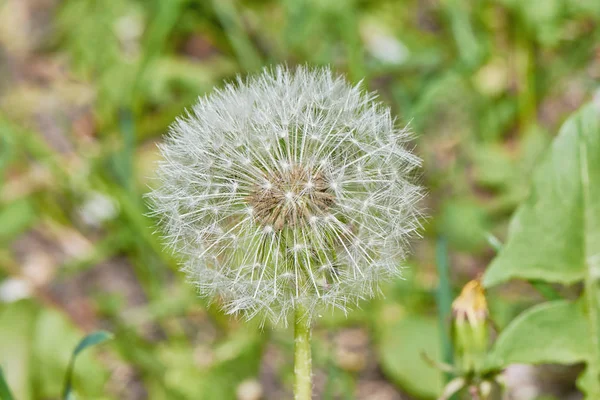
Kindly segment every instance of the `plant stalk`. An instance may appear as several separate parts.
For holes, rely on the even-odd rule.
[[[591,398],[600,398],[600,322],[598,317],[600,306],[598,303],[599,296],[598,289],[598,280],[591,264],[592,255],[590,253],[593,243],[587,238],[591,236],[591,231],[586,222],[591,221],[593,217],[591,212],[592,202],[590,191],[590,184],[589,173],[591,166],[588,161],[587,150],[584,143],[580,140],[580,166],[583,192],[584,212],[584,229],[586,233],[586,238],[584,254],[586,261],[586,274],[584,282],[584,293],[587,309],[587,313],[589,329],[591,340],[590,358],[587,367],[591,376],[589,388],[587,390],[587,395]]]
[[[294,385],[294,400],[312,400],[312,369],[311,346],[311,329],[310,320],[307,316],[303,307],[297,306],[295,312],[295,327],[294,334],[295,338],[294,351],[294,374],[295,378]]]
[[[441,334],[441,340],[443,355],[443,361],[449,365],[453,365],[453,347],[450,332],[450,326],[452,315],[452,290],[449,275],[449,267],[447,243],[445,238],[441,237],[437,239],[436,248],[436,265],[439,278],[439,283],[436,295],[436,299],[438,311],[438,322]],[[446,373],[446,383],[452,379],[452,374]]]

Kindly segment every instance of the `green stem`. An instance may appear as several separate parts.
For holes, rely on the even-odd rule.
[[[453,365],[453,352],[452,343],[450,335],[450,330],[452,298],[452,292],[449,274],[449,267],[447,243],[445,238],[440,237],[437,241],[436,246],[436,265],[439,278],[439,283],[436,298],[438,313],[438,323],[440,328],[443,357],[443,361],[449,365]],[[450,381],[452,377],[451,374],[446,374],[446,382]]]
[[[599,309],[598,300],[598,284],[594,268],[590,261],[593,257],[590,253],[593,243],[588,239],[591,235],[587,222],[593,219],[590,211],[592,206],[592,201],[590,191],[590,184],[589,173],[591,166],[588,161],[587,149],[584,142],[580,141],[580,166],[583,192],[584,220],[584,229],[586,233],[586,238],[584,255],[586,260],[586,274],[584,282],[585,290],[584,294],[586,303],[589,329],[591,340],[591,352],[588,364],[589,372],[592,377],[587,395],[591,398],[600,398],[600,322],[598,318]],[[583,133],[583,127],[579,130]]]
[[[303,307],[298,306],[295,311],[295,331],[294,360],[294,373],[295,377],[294,388],[294,400],[308,400],[312,399],[312,369],[311,346],[311,331],[310,320],[307,316]]]

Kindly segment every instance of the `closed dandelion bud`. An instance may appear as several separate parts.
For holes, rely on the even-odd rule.
[[[184,269],[202,296],[222,299],[223,306],[228,313],[242,313],[249,318],[259,315],[274,322],[285,321],[292,310],[303,309],[308,319],[319,307],[345,308],[361,299],[374,296],[381,282],[396,276],[407,249],[407,240],[418,227],[417,202],[421,196],[420,188],[411,182],[411,174],[421,161],[406,148],[409,132],[396,126],[389,109],[374,100],[374,96],[323,69],[276,67],[257,76],[239,80],[199,100],[186,116],[178,119],[171,127],[169,136],[160,149],[164,158],[158,169],[159,186],[150,194],[155,214],[160,218],[167,242],[186,258]]]
[[[489,337],[488,326],[488,312],[486,299],[484,294],[484,290],[479,280],[472,280],[465,285],[460,294],[455,300],[452,305],[453,317],[453,334],[457,365],[463,373],[477,373],[482,371],[483,364],[488,348]]]

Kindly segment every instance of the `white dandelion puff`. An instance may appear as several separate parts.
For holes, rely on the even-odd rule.
[[[281,66],[245,80],[241,79],[199,100],[187,115],[176,120],[165,143],[160,146],[163,157],[158,170],[159,186],[150,194],[154,212],[160,218],[166,242],[187,258],[184,269],[203,297],[223,299],[222,304],[229,313],[243,313],[249,318],[259,315],[274,322],[285,321],[292,310],[300,306],[311,314],[321,307],[345,308],[377,293],[381,282],[399,275],[401,262],[406,255],[407,240],[419,227],[419,215],[416,205],[421,196],[421,189],[412,182],[412,174],[421,161],[405,146],[410,137],[408,129],[397,127],[389,109],[374,99],[374,95],[333,75],[330,70],[301,67],[293,70]]]

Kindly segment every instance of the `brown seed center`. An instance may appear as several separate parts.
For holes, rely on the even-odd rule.
[[[277,232],[286,226],[291,227],[309,222],[311,217],[322,215],[334,204],[335,197],[331,192],[329,183],[322,172],[314,172],[300,165],[294,165],[282,171],[276,171],[266,178],[264,183],[256,186],[248,198],[248,202],[252,206],[254,215],[257,221],[266,227],[270,226]]]

